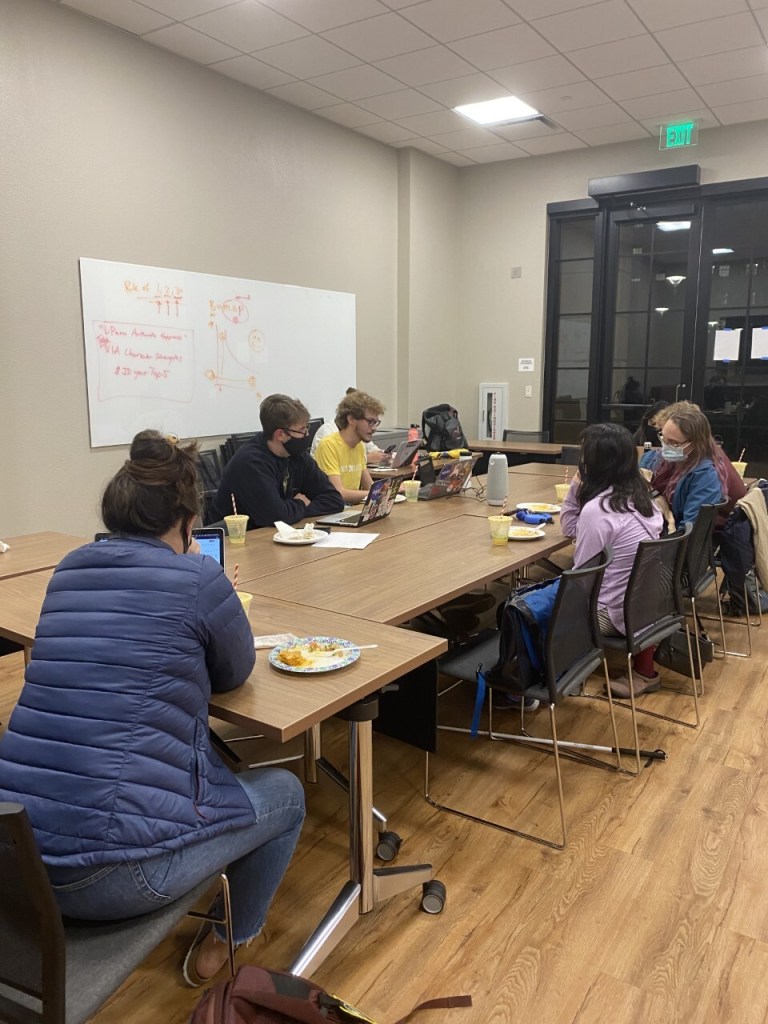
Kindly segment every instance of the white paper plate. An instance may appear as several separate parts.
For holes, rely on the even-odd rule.
[[[542,538],[546,536],[544,530],[537,528],[525,526],[511,526],[509,532],[509,541],[530,541]]]
[[[549,514],[552,515],[560,513],[561,509],[560,505],[543,502],[521,502],[516,505],[517,510],[527,510],[533,513]]]
[[[295,546],[311,545],[327,537],[329,535],[322,531],[314,531],[311,537],[307,538],[306,537],[288,538],[283,537],[277,532],[273,537],[273,541],[277,543]]]
[[[349,640],[324,636],[315,637],[299,638],[275,647],[268,656],[269,663],[281,671],[303,674],[328,672],[343,668],[360,658],[360,649]],[[280,656],[286,652],[298,652],[301,659],[299,665],[286,663]],[[322,649],[333,649],[333,656],[315,655],[311,649],[318,646]]]

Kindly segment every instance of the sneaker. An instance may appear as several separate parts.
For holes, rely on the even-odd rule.
[[[502,691],[493,691],[492,701],[494,710],[501,710],[520,709],[521,707],[526,711],[534,711],[540,707],[540,700],[533,698],[509,693]]]
[[[657,691],[661,689],[661,679],[659,673],[656,671],[652,677],[647,677],[634,670],[633,674],[634,692],[636,698],[646,693]],[[610,681],[610,690],[612,696],[619,698],[630,699],[630,694],[629,681],[627,677],[623,676]]]

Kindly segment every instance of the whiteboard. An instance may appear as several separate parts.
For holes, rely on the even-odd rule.
[[[315,416],[337,406],[342,384],[356,378],[355,296],[351,294],[163,268],[80,258],[80,268],[84,340],[91,447],[128,444],[139,430],[151,428],[183,437],[202,437],[260,430],[259,407],[263,398],[278,391],[300,399]]]

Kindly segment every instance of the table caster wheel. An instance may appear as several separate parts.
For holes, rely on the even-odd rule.
[[[390,831],[384,831],[379,836],[376,848],[376,856],[383,861],[388,862],[394,860],[398,853],[402,844],[402,839],[396,832]]]
[[[433,879],[423,884],[423,889],[421,901],[421,908],[426,912],[432,914],[438,914],[442,912],[444,908],[446,897],[446,888],[444,884],[437,879]]]

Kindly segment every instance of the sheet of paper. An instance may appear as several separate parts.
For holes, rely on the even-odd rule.
[[[327,539],[321,544],[325,548],[364,549],[380,535],[376,533],[348,532],[337,531],[330,534]]]
[[[734,329],[718,329],[715,333],[715,342],[713,359],[716,361],[738,361],[739,351],[742,328],[736,328]]]
[[[768,327],[756,327],[752,329],[750,359],[764,359],[768,358]]]

